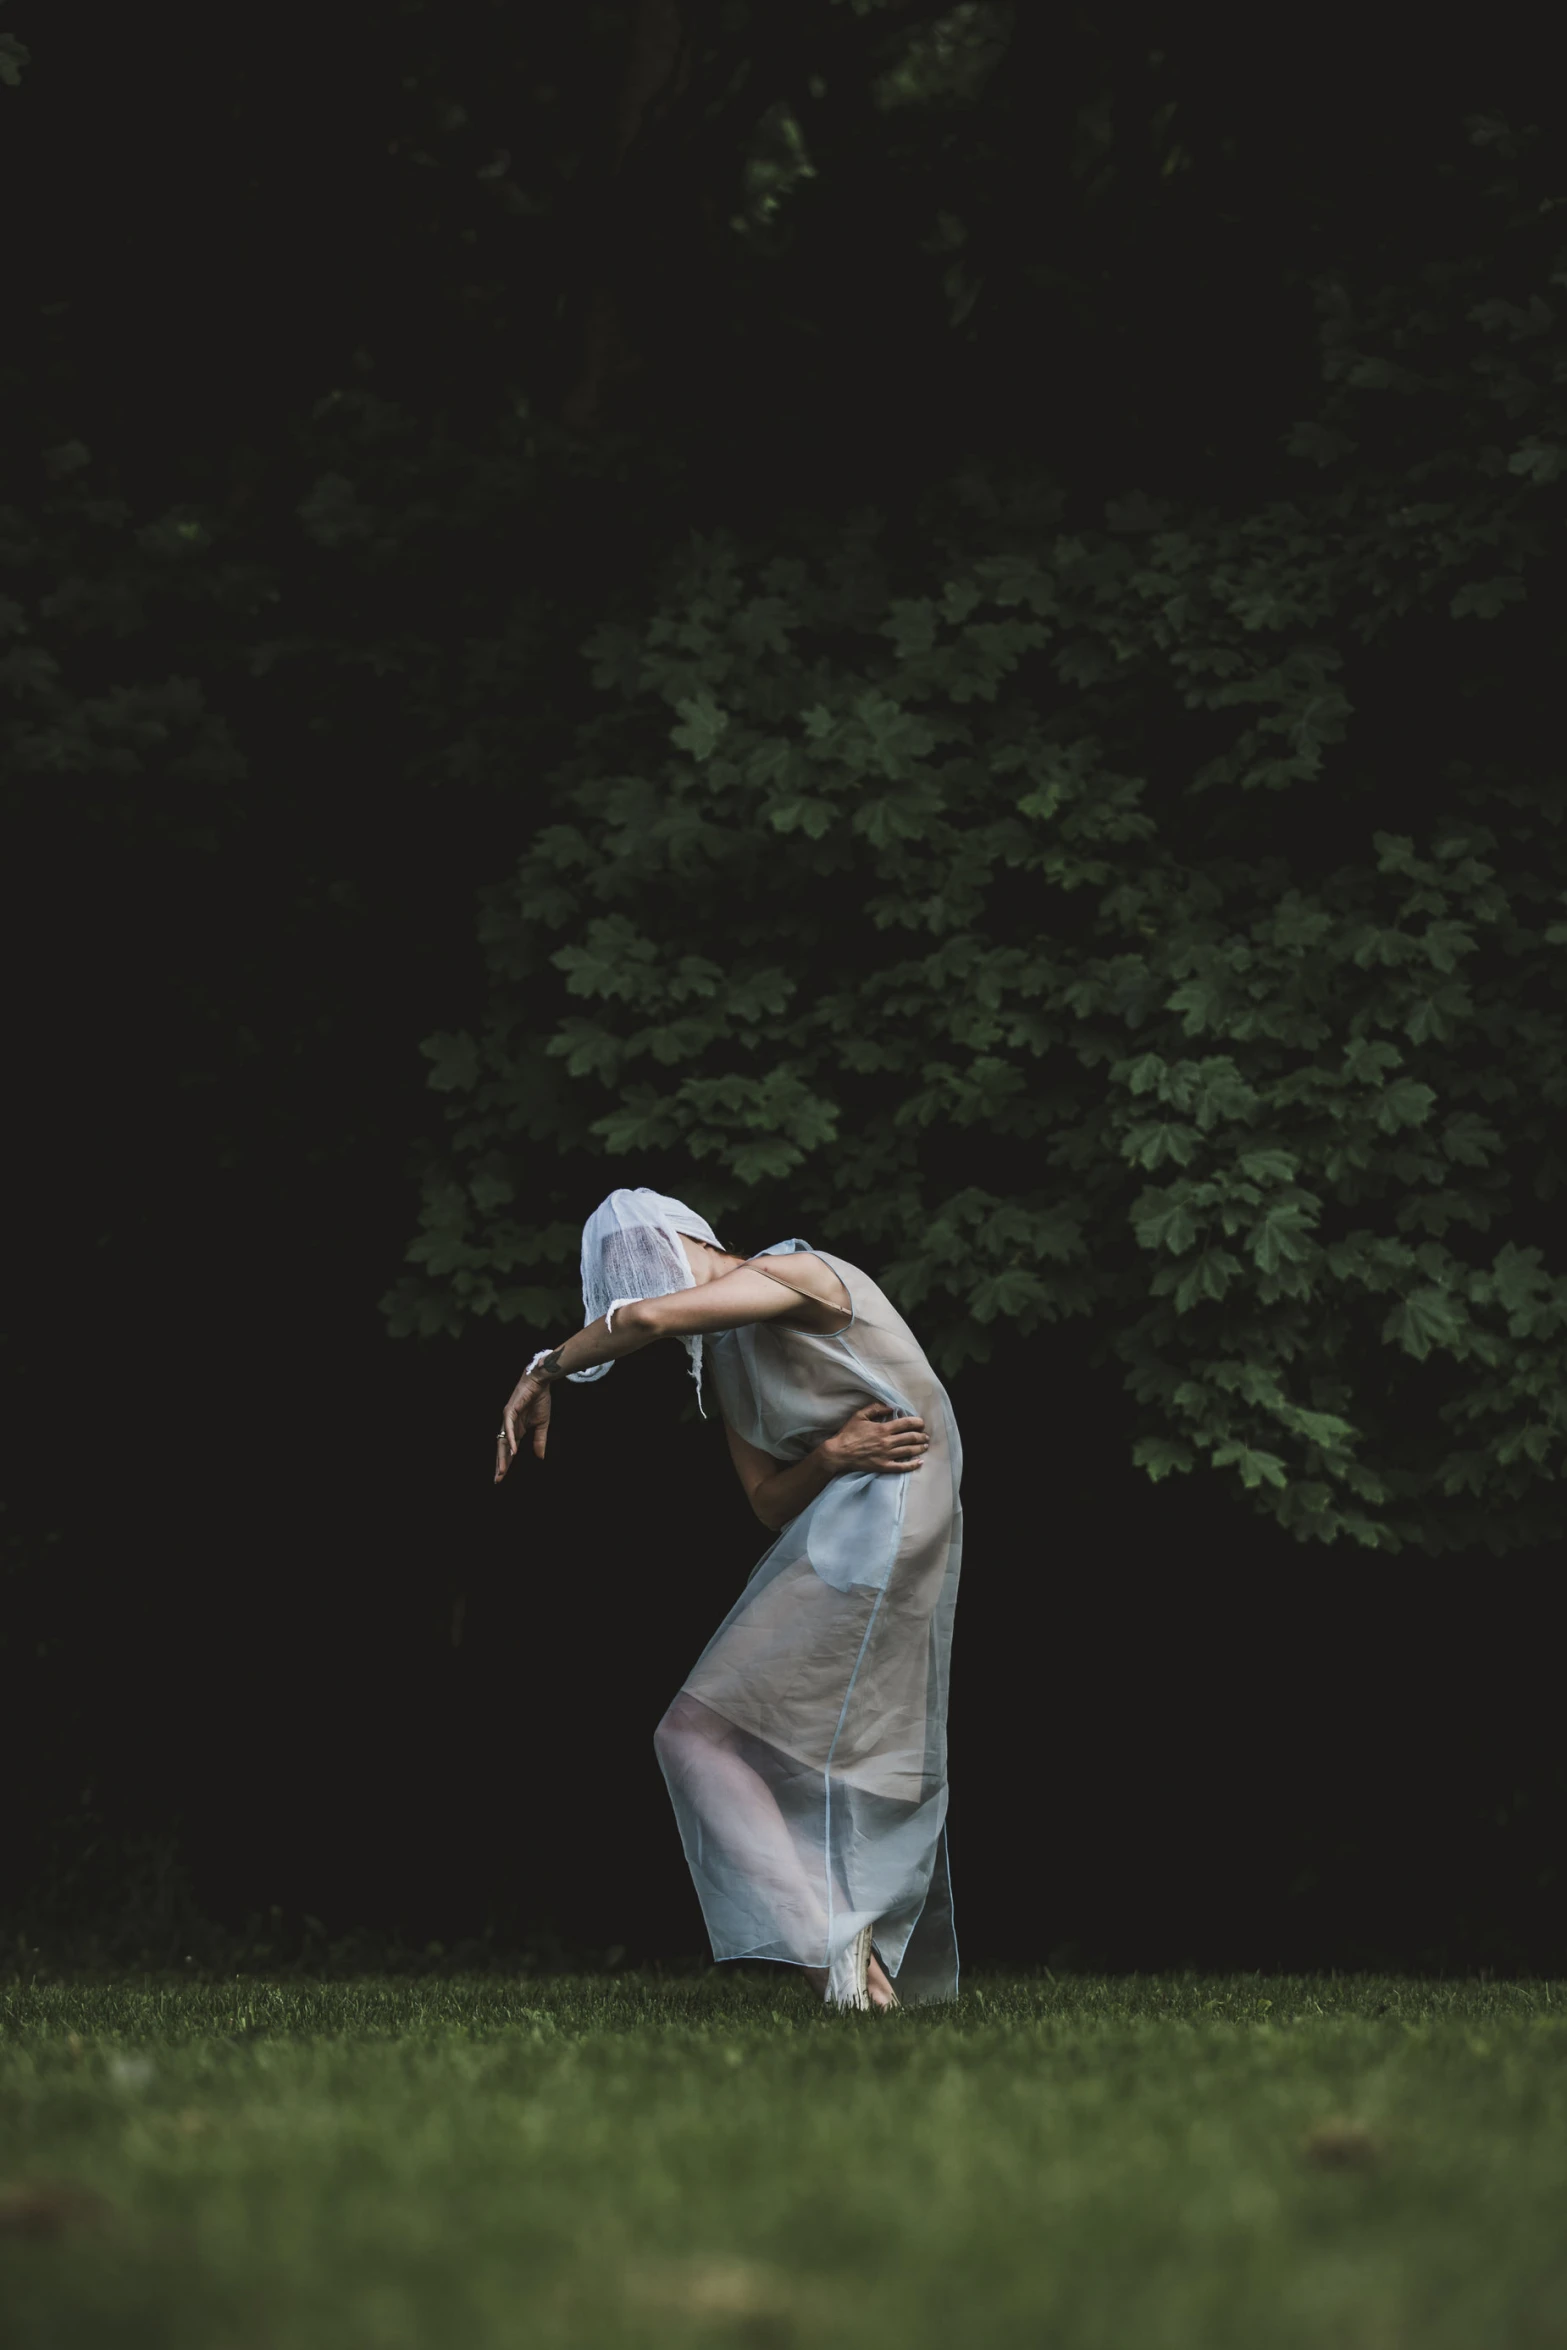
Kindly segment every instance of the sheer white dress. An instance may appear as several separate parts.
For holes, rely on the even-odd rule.
[[[761,1958],[830,1969],[835,1982],[864,1928],[904,2004],[957,1996],[958,1968],[946,1847],[948,1662],[961,1555],[960,1440],[948,1398],[912,1332],[873,1280],[845,1260],[815,1249],[846,1289],[853,1316],[837,1334],[817,1335],[769,1321],[706,1336],[709,1371],[725,1420],[745,1440],[786,1464],[800,1458],[869,1401],[922,1415],[930,1446],[918,1471],[850,1474],[832,1480],[769,1547],[660,1724],[654,1739],[716,1959]],[[808,1248],[796,1238],[748,1260],[793,1288],[784,1267],[766,1263]]]

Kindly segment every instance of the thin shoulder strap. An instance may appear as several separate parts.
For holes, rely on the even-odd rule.
[[[830,1302],[788,1280],[770,1264],[760,1259],[746,1260],[748,1268],[763,1273],[817,1306],[828,1306]],[[854,1320],[853,1302],[851,1297],[849,1307],[849,1319],[844,1328],[850,1327]],[[847,1287],[838,1276],[847,1296]],[[836,1333],[827,1333],[821,1335],[832,1335]]]

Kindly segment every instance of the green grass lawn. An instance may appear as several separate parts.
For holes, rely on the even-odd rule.
[[[687,1978],[160,1982],[0,1987],[0,2339],[8,2350],[157,2345],[159,2350],[624,2350],[631,2345],[902,2350],[1541,2350],[1567,2345],[1567,1986],[1305,1978],[976,1979],[956,2007],[883,2017],[826,2013],[781,1969]]]

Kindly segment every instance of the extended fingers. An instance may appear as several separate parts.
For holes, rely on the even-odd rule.
[[[501,1429],[496,1437],[497,1455],[494,1481],[499,1482],[503,1480],[518,1449],[516,1429],[516,1406],[509,1401],[503,1409]]]

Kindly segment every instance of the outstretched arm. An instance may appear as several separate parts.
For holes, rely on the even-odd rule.
[[[765,1275],[743,1268],[710,1283],[651,1299],[630,1301],[614,1312],[612,1329],[600,1318],[567,1339],[540,1373],[523,1373],[504,1408],[502,1429],[497,1438],[496,1483],[502,1481],[526,1434],[538,1459],[545,1456],[550,1412],[550,1384],[557,1378],[626,1356],[662,1338],[735,1328],[799,1311],[800,1297]]]
[[[627,1304],[614,1313],[612,1329],[602,1316],[566,1340],[537,1371],[524,1372],[507,1400],[497,1438],[496,1484],[502,1481],[525,1436],[538,1460],[545,1457],[551,1409],[551,1388],[558,1379],[599,1363],[614,1361],[649,1344],[657,1333],[640,1325],[635,1306]]]

